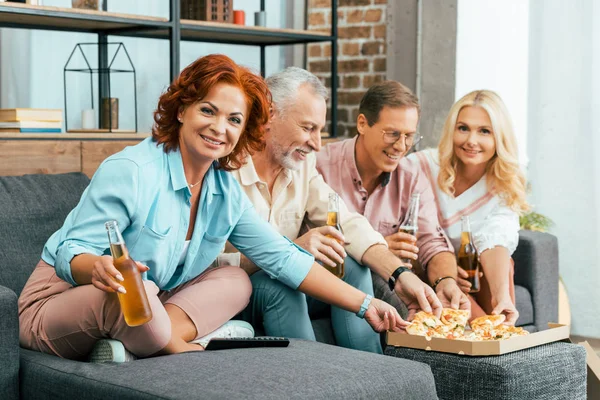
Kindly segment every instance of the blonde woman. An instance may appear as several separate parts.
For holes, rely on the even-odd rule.
[[[514,266],[511,256],[518,244],[519,214],[527,210],[526,193],[526,181],[519,167],[516,140],[509,115],[503,101],[496,93],[486,90],[479,90],[467,94],[453,105],[447,117],[438,149],[428,149],[414,154],[409,157],[420,165],[432,184],[437,202],[440,222],[456,251],[460,248],[461,216],[469,214],[474,243],[479,253],[483,274],[480,292],[471,296],[472,318],[487,314],[506,314],[506,324],[515,324],[519,314],[515,306],[514,283]],[[464,292],[468,293],[470,286],[465,271],[459,268],[458,284]]]

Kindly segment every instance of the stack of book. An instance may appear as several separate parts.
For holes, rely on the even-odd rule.
[[[15,109],[0,109],[0,133],[61,133],[63,118],[61,109],[45,109],[23,108],[17,108]]]

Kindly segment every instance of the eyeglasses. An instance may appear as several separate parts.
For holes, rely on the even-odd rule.
[[[387,144],[394,144],[404,136],[404,142],[406,149],[410,149],[412,147],[417,145],[424,137],[416,133],[410,134],[401,133],[397,131],[390,131],[382,130],[384,141]]]

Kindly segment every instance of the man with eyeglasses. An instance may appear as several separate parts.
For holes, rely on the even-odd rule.
[[[372,86],[363,97],[360,103],[357,124],[358,135],[354,138],[327,145],[317,156],[317,168],[327,182],[342,198],[349,209],[365,216],[374,228],[384,236],[390,250],[400,258],[417,260],[425,272],[422,276],[435,290],[444,307],[470,309],[470,302],[456,283],[457,266],[453,248],[440,225],[433,191],[425,175],[421,173],[417,165],[403,158],[423,138],[416,132],[421,112],[417,97],[401,83],[393,81],[385,81]],[[398,231],[405,221],[411,196],[416,193],[420,193],[420,204],[417,237]]]

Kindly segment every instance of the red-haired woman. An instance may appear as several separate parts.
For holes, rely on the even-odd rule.
[[[261,148],[263,133],[269,117],[270,94],[264,80],[223,55],[210,55],[199,59],[184,69],[159,100],[152,137],[109,157],[98,169],[75,209],[67,217],[62,228],[53,234],[44,247],[41,259],[19,298],[20,342],[23,347],[72,359],[84,359],[95,346],[99,356],[105,349],[110,361],[124,361],[128,351],[139,357],[203,349],[208,338],[216,336],[252,336],[251,326],[229,320],[247,306],[252,286],[245,272],[236,267],[209,268],[228,240],[273,277],[312,296],[364,316],[375,330],[398,329],[405,323],[391,306],[368,296],[338,279],[315,263],[311,255],[284,238],[258,216],[235,180],[227,171],[239,168],[244,155]],[[138,262],[154,318],[144,325],[133,327],[126,325],[114,292],[123,292],[122,278],[113,265],[104,224],[108,220],[117,220],[132,258]]]

